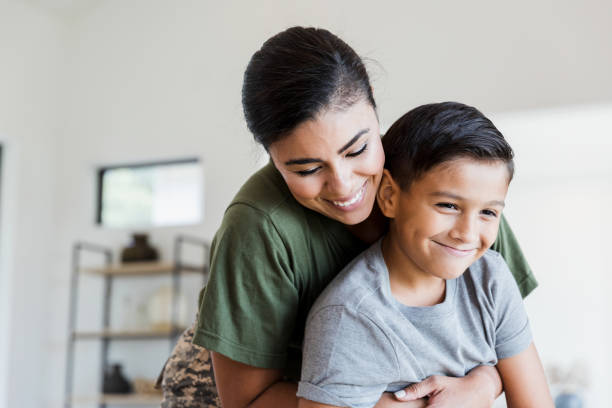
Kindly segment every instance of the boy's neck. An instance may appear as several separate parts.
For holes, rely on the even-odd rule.
[[[383,239],[382,244],[382,254],[389,273],[389,279],[391,292],[394,298],[404,305],[411,306],[431,306],[444,302],[446,291],[446,280],[429,274],[421,270],[415,265],[409,261],[397,246],[388,233]]]

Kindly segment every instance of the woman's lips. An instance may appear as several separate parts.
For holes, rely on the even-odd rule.
[[[440,246],[444,250],[451,255],[458,257],[465,257],[470,256],[475,254],[477,250],[476,248],[466,249],[460,249],[450,246],[441,243],[436,241],[432,241],[434,242]]]
[[[367,180],[366,180],[359,190],[351,197],[346,200],[325,200],[332,204],[336,208],[345,211],[350,211],[356,207],[362,202],[365,195]]]

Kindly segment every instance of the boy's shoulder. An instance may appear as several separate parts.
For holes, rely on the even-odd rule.
[[[347,265],[331,282],[322,292],[312,307],[310,314],[327,307],[340,306],[348,310],[358,312],[362,309],[364,302],[373,296],[378,296],[386,271],[386,266],[383,259],[379,241],[362,252]]]
[[[494,297],[496,292],[500,289],[504,290],[508,287],[515,287],[516,283],[508,266],[501,254],[496,251],[489,249],[484,253],[482,257],[472,264],[462,276],[462,279],[467,282],[472,282],[473,287],[486,291],[489,295]]]
[[[503,269],[508,269],[507,265],[504,259],[500,253],[492,249],[488,249],[480,258],[469,267],[470,270],[476,270],[482,273],[490,273],[496,270]]]

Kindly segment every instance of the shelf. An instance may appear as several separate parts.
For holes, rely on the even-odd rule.
[[[84,404],[93,404],[91,403],[101,404],[130,406],[153,405],[159,406],[161,402],[162,398],[161,394],[138,394],[134,393],[132,394],[102,394],[98,396],[74,398],[73,402],[75,405]]]
[[[176,327],[174,330],[169,329],[159,330],[141,330],[137,331],[115,330],[85,331],[74,333],[74,339],[99,339],[103,338],[124,339],[144,339],[167,338],[173,335],[179,334],[185,330],[185,328]]]
[[[77,242],[73,245],[70,287],[70,300],[67,351],[66,356],[65,389],[64,407],[91,406],[105,407],[116,406],[137,407],[159,407],[162,400],[161,394],[154,390],[150,380],[142,378],[140,384],[134,378],[134,394],[103,394],[90,389],[90,393],[74,398],[76,349],[78,343],[92,342],[101,346],[100,365],[99,373],[110,366],[109,351],[114,343],[151,341],[172,343],[185,329],[178,320],[181,303],[180,295],[186,284],[192,286],[194,278],[206,283],[209,271],[207,260],[210,249],[208,243],[196,238],[178,234],[174,240],[173,257],[164,261],[113,263],[113,252],[110,248],[86,242]],[[151,325],[142,325],[115,327],[108,327],[113,307],[117,307],[112,300],[114,288],[119,285],[128,283],[138,286],[145,283],[144,288],[148,288],[151,283],[159,284],[163,281],[172,280],[170,299],[163,293],[170,314],[169,318]],[[102,291],[99,301],[102,305],[101,326],[93,325],[89,329],[77,328],[80,281],[96,280]],[[185,263],[182,248],[186,244],[197,245],[202,251],[202,258],[193,258],[193,263]],[[159,360],[167,358],[166,352],[160,355]],[[94,299],[85,299],[90,303],[98,299],[97,295]],[[94,254],[99,263],[92,263]],[[145,282],[149,276],[155,282]],[[119,282],[124,278],[133,278],[128,281]],[[88,267],[82,264],[87,259]]]
[[[174,272],[175,266],[173,263],[165,262],[135,262],[133,263],[116,264],[109,267],[99,268],[84,268],[80,271],[84,273],[107,276],[137,276],[160,275],[168,275]],[[190,265],[181,265],[179,272],[202,273],[206,272],[207,267],[201,267]]]

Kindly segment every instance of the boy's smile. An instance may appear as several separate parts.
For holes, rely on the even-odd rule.
[[[410,185],[408,191],[402,191],[386,170],[378,197],[382,212],[391,219],[388,235],[383,243],[383,254],[388,267],[393,291],[394,282],[414,289],[433,284],[439,286],[439,279],[456,279],[492,245],[496,237],[509,181],[507,165],[501,161],[481,161],[470,158],[457,158],[434,167]]]

